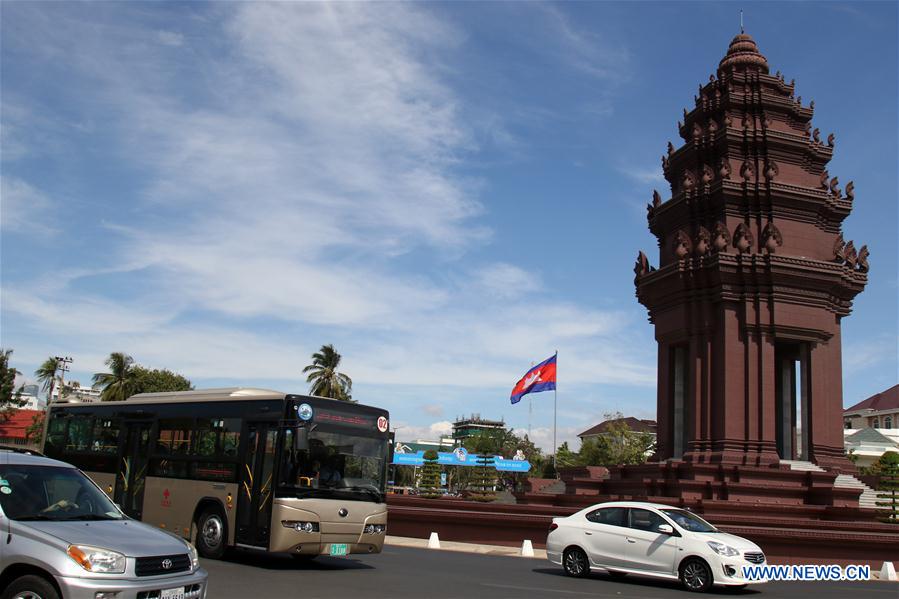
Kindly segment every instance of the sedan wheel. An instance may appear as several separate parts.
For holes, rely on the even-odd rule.
[[[563,567],[565,571],[569,576],[578,577],[584,577],[588,575],[590,571],[587,555],[580,548],[572,548],[565,552],[563,558]]]
[[[683,584],[688,590],[696,592],[706,592],[713,586],[712,573],[709,567],[704,561],[697,559],[691,559],[683,564],[680,569],[680,579]]]

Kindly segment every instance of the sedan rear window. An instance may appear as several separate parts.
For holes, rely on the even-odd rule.
[[[586,516],[587,520],[594,523],[618,526],[626,526],[626,508],[616,507],[611,507],[607,508],[602,508],[590,513]]]

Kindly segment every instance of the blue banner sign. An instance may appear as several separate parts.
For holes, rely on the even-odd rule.
[[[462,448],[458,448],[453,452],[438,452],[438,464],[443,465],[478,467],[494,467],[499,471],[527,473],[531,467],[529,462],[525,460],[506,459],[498,456],[481,456],[469,454]],[[400,465],[420,466],[424,464],[424,450],[413,453],[394,453],[393,464]]]

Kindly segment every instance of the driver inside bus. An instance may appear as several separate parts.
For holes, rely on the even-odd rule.
[[[312,470],[319,487],[335,487],[340,481],[342,477],[338,469],[334,467],[335,456],[333,454],[333,450],[326,448],[321,440],[314,439],[310,441],[310,456],[313,461]]]

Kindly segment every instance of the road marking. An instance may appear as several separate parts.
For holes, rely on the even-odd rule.
[[[549,588],[542,588],[527,586],[528,587],[499,584],[487,583],[479,583],[483,586],[518,590],[533,591],[544,591],[554,593],[562,593],[582,595],[595,596],[596,592],[589,592],[573,591]]]

